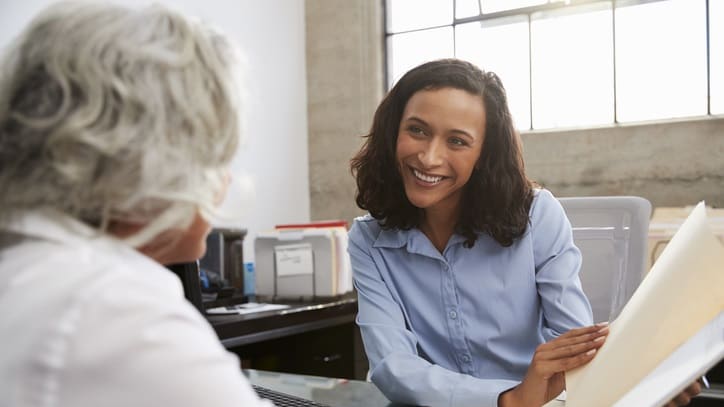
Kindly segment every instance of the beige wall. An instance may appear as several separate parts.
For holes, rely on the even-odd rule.
[[[638,195],[649,199],[654,206],[682,206],[694,204],[703,199],[711,206],[724,207],[724,117],[651,124],[623,125],[604,128],[572,131],[529,133],[523,135],[526,164],[529,176],[550,189],[555,194],[560,196],[613,195]]]
[[[638,195],[649,199],[654,206],[675,206],[690,205],[704,198],[709,205],[724,207],[724,117],[650,124],[624,125],[582,130],[524,133],[523,138],[528,175],[559,196],[610,195]],[[360,136],[368,130],[375,107],[382,97],[382,47],[384,39],[380,1],[366,0],[306,0],[306,25],[311,216],[316,220],[333,218],[350,219],[361,213],[354,203],[354,182],[349,172],[349,159],[357,150],[361,142]]]
[[[311,220],[338,219],[350,220],[361,213],[354,203],[355,184],[349,169],[349,160],[360,147],[363,135],[368,131],[374,111],[383,94],[382,47],[383,33],[380,1],[362,0],[306,0],[306,40],[310,184]]]

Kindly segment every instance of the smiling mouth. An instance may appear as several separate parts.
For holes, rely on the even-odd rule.
[[[433,185],[438,183],[442,181],[444,178],[443,176],[436,176],[428,175],[422,172],[421,172],[414,168],[412,168],[412,172],[416,179],[417,179],[425,183]]]

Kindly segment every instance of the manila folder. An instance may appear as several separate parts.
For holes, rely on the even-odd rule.
[[[724,247],[712,232],[707,222],[704,203],[700,202],[673,237],[617,319],[611,324],[609,336],[592,361],[583,367],[566,372],[567,394],[566,407],[582,407],[611,406],[633,388],[665,359],[718,315],[724,308]]]

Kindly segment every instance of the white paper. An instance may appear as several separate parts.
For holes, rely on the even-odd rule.
[[[660,365],[614,405],[614,407],[641,406],[659,406],[665,404],[705,373],[724,357],[724,312],[720,312],[718,316],[666,359]]]
[[[211,308],[206,310],[206,314],[250,314],[260,312],[277,310],[289,308],[291,307],[289,305],[281,304],[253,303],[250,303],[239,304],[231,306]]]
[[[275,257],[275,265],[277,277],[284,277],[289,276],[313,274],[314,270],[313,259],[313,252],[311,244],[303,243],[305,244],[279,245],[274,247]]]
[[[674,236],[618,318],[611,324],[609,336],[593,360],[585,366],[566,373],[567,407],[581,407],[612,406],[651,372],[665,359],[700,330],[724,309],[724,247],[713,234],[707,223],[703,201],[693,211]]]

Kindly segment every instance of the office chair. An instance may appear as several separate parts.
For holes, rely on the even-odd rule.
[[[641,282],[645,274],[648,229],[651,210],[651,203],[644,198],[631,196],[604,196],[600,197],[575,197],[559,199],[572,225],[574,242],[582,253],[582,264],[580,275],[583,289],[591,303],[595,322],[613,321],[619,314]]]

